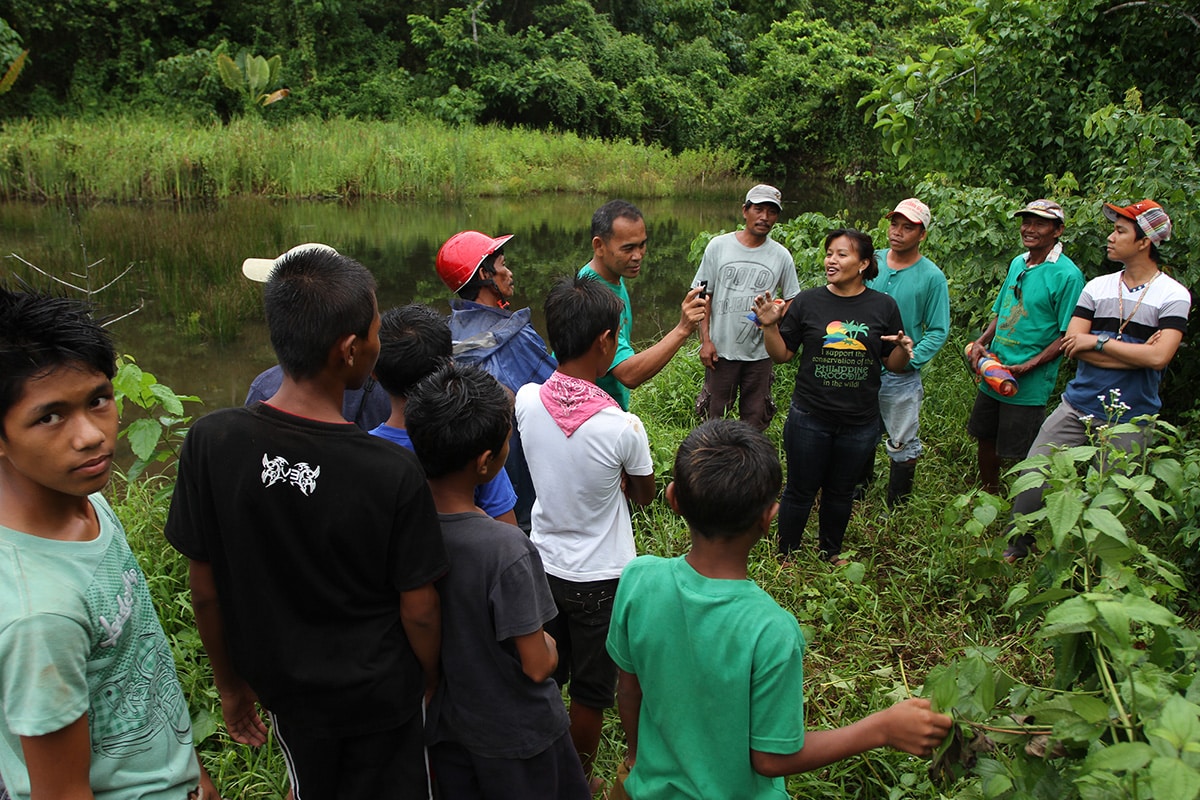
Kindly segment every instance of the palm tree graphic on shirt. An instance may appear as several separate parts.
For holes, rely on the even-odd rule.
[[[864,342],[857,340],[860,336],[865,338],[869,332],[869,326],[851,321],[843,322],[834,320],[827,325],[823,348],[830,349],[841,349],[866,350]]]

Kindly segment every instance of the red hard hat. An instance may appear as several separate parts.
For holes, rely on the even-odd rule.
[[[452,291],[457,292],[469,282],[485,258],[497,252],[513,235],[506,235],[494,239],[478,231],[469,230],[460,232],[449,238],[440,248],[436,257],[436,267],[439,277]]]

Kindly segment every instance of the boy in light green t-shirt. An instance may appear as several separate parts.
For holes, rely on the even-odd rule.
[[[0,582],[6,598],[0,606],[0,771],[13,797],[86,797],[101,800],[180,800],[217,795],[194,755],[189,711],[177,678],[172,653],[152,605],[145,578],[129,548],[119,521],[99,492],[109,480],[118,426],[112,381],[116,364],[111,340],[80,302],[0,288]]]
[[[932,712],[928,699],[909,699],[840,729],[805,732],[801,660],[805,643],[796,620],[746,577],[748,552],[767,531],[777,511],[782,472],[774,445],[745,422],[712,419],[693,431],[680,446],[675,463],[675,480],[667,488],[668,503],[690,524],[692,549],[677,560],[646,555],[631,562],[623,572],[616,596],[607,647],[619,668],[618,707],[628,743],[626,792],[632,799],[726,797],[750,800],[787,797],[783,776],[813,769],[884,745],[927,756],[951,728],[950,717]]]

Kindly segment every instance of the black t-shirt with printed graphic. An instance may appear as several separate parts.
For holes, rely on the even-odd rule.
[[[335,734],[380,731],[402,724],[420,709],[424,677],[400,622],[400,593],[431,583],[447,570],[448,563],[434,504],[414,453],[347,424],[326,423],[298,417],[260,403],[250,407],[215,411],[194,422],[180,457],[177,481],[165,533],[172,545],[189,559],[211,563],[232,663],[268,709]]]
[[[878,394],[883,360],[895,345],[881,341],[881,336],[895,334],[903,328],[898,306],[888,295],[869,289],[850,297],[839,296],[823,286],[803,291],[796,296],[780,324],[780,333],[788,350],[799,353],[800,359],[793,399],[795,405],[819,418],[834,424],[864,424],[875,420],[879,415]]]

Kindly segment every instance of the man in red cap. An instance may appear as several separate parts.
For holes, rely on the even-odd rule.
[[[1082,291],[1063,340],[1063,354],[1078,361],[1077,375],[1066,387],[1060,405],[1044,422],[1027,456],[1050,455],[1055,447],[1088,444],[1090,434],[1102,426],[1122,423],[1159,412],[1161,405],[1158,390],[1164,368],[1171,362],[1182,340],[1191,303],[1189,290],[1161,271],[1158,245],[1170,239],[1172,228],[1170,217],[1155,201],[1146,199],[1129,206],[1103,205],[1103,214],[1114,226],[1107,240],[1107,258],[1124,266],[1121,270],[1090,280]],[[1146,422],[1135,432],[1113,435],[1109,440],[1123,449],[1144,448],[1153,428]],[[1022,492],[1014,501],[1013,515],[1030,514],[1042,506],[1042,486]],[[1013,538],[1003,557],[1012,562],[1027,555],[1034,537],[1025,535]]]

